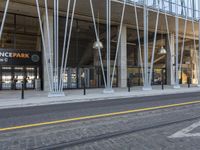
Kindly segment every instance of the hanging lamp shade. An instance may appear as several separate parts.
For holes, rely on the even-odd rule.
[[[101,41],[97,42],[99,41],[95,41],[93,44],[93,49],[98,49],[98,48],[102,49],[103,47],[103,45]]]
[[[159,51],[158,54],[163,55],[167,53],[166,49],[162,46]]]

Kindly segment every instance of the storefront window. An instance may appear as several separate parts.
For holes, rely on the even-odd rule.
[[[36,17],[27,16],[23,15],[13,14],[8,13],[6,17],[5,23],[1,40],[0,41],[0,49],[1,53],[0,66],[0,90],[17,90],[22,88],[22,81],[24,84],[25,89],[35,89],[35,79],[42,79],[41,67],[42,63],[42,56],[40,52],[41,50],[41,46],[40,31],[38,23],[38,18]],[[10,58],[2,54],[5,53],[9,53]],[[2,18],[3,12],[0,13],[0,18]]]

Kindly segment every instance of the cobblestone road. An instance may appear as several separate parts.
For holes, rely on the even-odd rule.
[[[169,136],[182,129],[189,126],[194,123],[200,120],[200,113],[199,104],[198,104],[181,107],[173,108],[137,113],[112,117],[89,120],[67,123],[60,124],[48,126],[39,127],[0,133],[0,150],[16,150],[39,149],[37,148],[45,149],[49,149],[48,145],[49,146],[54,146],[57,144],[61,146],[53,149],[80,150],[200,150],[200,137],[180,138],[174,138],[176,139],[169,138]],[[195,132],[200,132],[200,127],[196,129],[195,128]],[[164,124],[172,122],[170,124],[163,126],[158,126]],[[197,119],[187,120],[190,118],[195,118]],[[179,119],[180,122],[174,123]],[[65,143],[64,147],[61,143]],[[181,120],[185,120],[186,121],[180,121]]]

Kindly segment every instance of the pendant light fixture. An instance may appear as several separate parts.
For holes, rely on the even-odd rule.
[[[159,53],[157,54],[163,55],[167,53],[165,48],[163,47],[165,46],[161,46],[160,50],[159,48]]]
[[[103,47],[103,45],[101,41],[97,42],[99,41],[95,41],[93,44],[93,49],[98,49],[100,47],[101,50]]]
[[[162,43],[161,47],[158,52],[159,55],[165,55],[167,52],[165,48],[164,49],[163,39],[162,26],[162,21],[161,24],[161,37]]]
[[[100,40],[99,38],[99,41],[95,41],[93,44],[93,49],[98,49],[98,48],[102,49],[103,48],[103,44]],[[99,37],[100,30],[99,19],[99,11],[98,13],[98,39]]]

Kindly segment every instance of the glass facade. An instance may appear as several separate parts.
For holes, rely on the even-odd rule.
[[[2,37],[0,41],[0,48],[10,49],[27,50],[41,51],[41,46],[40,41],[41,43],[39,28],[38,18],[29,16],[13,14],[7,14],[7,16],[6,18],[3,32]],[[1,11],[0,13],[0,18],[4,17],[3,16],[3,14]]]
[[[39,28],[38,18],[36,17],[15,14],[9,13],[7,15],[1,40],[0,41],[0,52],[9,50],[9,52],[13,52],[12,51],[16,53],[17,51],[21,52],[23,49],[23,52],[30,51],[34,52],[35,51],[40,51],[42,50],[41,46],[41,42]],[[24,64],[19,65],[15,64],[11,65],[1,64],[0,67],[0,90],[14,90],[21,89],[22,87],[22,81],[25,81],[25,88],[28,89],[35,89],[35,80],[41,78],[42,72],[42,64],[37,66],[33,65],[28,65],[24,63]],[[4,13],[0,12],[0,18],[2,18],[3,14]]]
[[[64,87],[65,89],[74,88],[83,88],[83,82],[81,76],[84,72],[85,73],[86,87],[89,88],[97,88],[104,87],[103,79],[98,52],[98,50],[93,48],[93,45],[96,40],[93,24],[93,22],[83,20],[75,19],[73,25],[72,33],[69,52],[68,60],[67,69],[64,76]],[[98,33],[101,38],[100,39],[103,44],[103,48],[101,49],[102,55],[102,59],[105,60],[106,58],[106,26],[103,24],[98,23]],[[59,39],[60,43],[59,49],[60,55],[60,62],[61,64],[62,48],[63,47],[64,31],[65,17],[60,17],[60,35]],[[112,63],[111,65],[113,66],[114,58],[116,50],[116,38],[112,39],[111,59]],[[114,32],[112,34],[113,37],[116,37],[117,33],[117,26],[113,26],[112,28]],[[117,85],[117,68],[116,71],[114,81],[114,87],[118,86]],[[106,63],[104,63],[104,68],[106,71]]]
[[[178,7],[178,14],[183,17],[185,18],[186,16],[190,18],[194,18],[193,17],[198,20],[200,18],[199,14],[198,5],[200,2],[200,1],[196,0],[151,0],[146,0],[147,4],[150,8],[157,9],[159,7],[161,10],[170,14],[175,14],[176,12],[176,7]],[[144,0],[127,0],[127,3],[133,4],[135,1],[137,4],[138,5],[142,5],[144,4]],[[123,0],[118,0],[121,1],[125,1]],[[159,1],[159,6],[158,3],[158,1]]]
[[[153,62],[153,67],[151,85],[161,84],[163,77],[166,85],[167,83],[169,68],[168,69],[171,46],[173,47],[173,58],[170,58],[172,62],[171,70],[175,70],[175,51],[178,46],[179,76],[180,84],[186,84],[190,76],[192,79],[192,83],[197,84],[198,60],[197,56],[198,54],[197,48],[199,43],[197,39],[198,26],[196,22],[199,18],[198,6],[200,2],[196,0],[164,0],[160,1],[156,0],[146,0],[149,12],[148,37],[148,47],[147,66],[148,70],[146,74],[150,75],[151,69],[151,60],[155,43],[155,54]],[[67,32],[67,37],[66,42],[70,39],[66,70],[63,74],[63,83],[64,89],[72,89],[83,88],[83,82],[87,88],[104,88],[105,84],[103,80],[103,73],[107,75],[107,37],[106,14],[97,14],[101,11],[106,11],[106,6],[101,10],[95,5],[94,15],[97,27],[97,32],[99,39],[102,43],[102,47],[100,50],[102,57],[104,72],[102,70],[98,50],[93,48],[94,43],[97,42],[94,25],[89,6],[86,5],[85,15],[78,12],[83,8],[78,4],[75,13],[77,16],[74,17],[71,38]],[[55,37],[54,15],[49,13],[50,23],[50,30],[52,49],[48,52],[47,40],[47,34],[46,27],[44,31],[46,48],[47,49],[43,49],[42,44],[41,33],[38,19],[37,12],[31,16],[9,13],[7,15],[1,40],[0,41],[0,48],[5,49],[39,51],[43,53],[47,51],[52,60],[53,67],[55,67],[54,46]],[[126,26],[125,37],[126,46],[120,50],[126,51],[126,59],[122,58],[125,63],[127,71],[127,77],[130,81],[132,86],[142,86],[144,83],[143,77],[144,71],[144,65],[140,64],[144,59],[145,49],[143,7],[145,0],[127,0],[128,7],[125,11],[123,26]],[[111,3],[117,8],[112,8],[111,29],[111,34],[110,36],[111,44],[110,52],[111,74],[113,70],[120,26],[121,11],[116,11],[123,9],[121,4]],[[20,83],[23,75],[19,73],[25,71],[30,80],[28,83],[38,76],[38,68],[34,69],[30,66],[3,66],[2,64],[1,68],[4,72],[1,80],[6,83],[13,81],[13,78],[17,77]],[[62,52],[63,48],[65,28],[65,23],[66,19],[63,13],[59,13],[59,26],[58,67],[60,72],[62,61],[62,57],[66,58],[66,53]],[[123,75],[121,72],[120,64],[117,62],[114,75],[113,87],[119,87],[119,81]],[[158,7],[161,12],[159,20],[156,40],[154,42],[155,34],[156,14]],[[175,16],[177,12],[179,16],[178,37],[176,41]],[[139,25],[138,27],[135,19],[136,15],[134,11],[134,4],[136,4]],[[167,51],[167,55],[160,55],[159,52],[162,47]],[[45,28],[45,14],[42,15],[42,24]],[[11,85],[2,83],[2,87],[12,87],[12,82]],[[140,57],[139,40],[141,43],[141,55],[143,60]],[[188,21],[187,27],[184,32],[186,17]],[[42,68],[46,69],[43,60]],[[4,14],[0,11],[0,19]],[[69,24],[71,21],[71,13],[69,16]],[[50,57],[46,62],[50,65]],[[140,33],[138,38],[137,31],[137,27]],[[56,81],[59,77],[51,79]],[[167,31],[167,23],[169,27],[169,31]],[[55,68],[53,68],[53,74],[55,74]],[[12,74],[6,70],[11,70]],[[165,12],[168,16],[165,18]],[[70,26],[68,26],[68,31],[70,30]],[[130,18],[134,20],[132,23]],[[35,69],[36,73],[32,73]],[[176,7],[179,10],[176,12]],[[166,18],[169,21],[166,23]],[[118,45],[123,45],[123,42]],[[124,0],[117,0],[122,2]],[[11,69],[2,68],[7,67]],[[30,87],[33,85],[26,85]],[[82,78],[83,74],[85,78]]]

